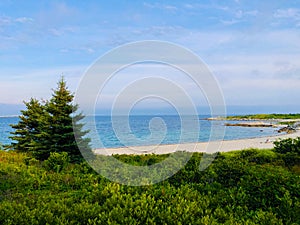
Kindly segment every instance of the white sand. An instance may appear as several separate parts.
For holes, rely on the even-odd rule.
[[[225,152],[253,148],[264,149],[268,149],[273,148],[274,144],[273,143],[275,140],[289,138],[293,138],[300,137],[300,130],[297,130],[297,132],[290,134],[276,135],[278,136],[263,137],[246,139],[234,140],[215,142],[214,141],[210,142],[187,143],[181,144],[158,145],[127,147],[115,148],[99,149],[93,150],[97,154],[109,155],[116,154],[128,154],[126,155],[135,154],[163,154],[170,153],[178,151],[199,152],[205,152],[209,153],[218,152]]]

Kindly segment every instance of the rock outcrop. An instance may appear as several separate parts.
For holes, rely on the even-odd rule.
[[[286,132],[288,134],[296,132],[296,129],[290,126],[288,126],[286,127],[280,128],[278,131],[278,133]]]
[[[228,126],[234,126],[249,127],[275,127],[277,126],[272,124],[259,122],[254,122],[252,123],[226,123],[223,125]]]

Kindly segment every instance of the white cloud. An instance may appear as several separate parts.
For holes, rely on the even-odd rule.
[[[228,26],[236,24],[242,21],[240,20],[232,19],[230,20],[220,20],[220,22],[224,25]]]
[[[74,33],[78,31],[79,29],[75,27],[70,27],[66,26],[68,27],[51,28],[48,29],[48,32],[52,35],[56,36],[60,36],[65,35],[69,33]]]
[[[238,18],[242,18],[244,14],[245,13],[241,10],[237,10],[235,13],[235,17]]]
[[[165,10],[170,12],[174,12],[178,10],[178,8],[176,6],[168,4],[154,3],[150,3],[144,2],[144,4],[143,5],[148,8],[155,9],[160,9]]]
[[[259,12],[258,10],[250,10],[252,11],[247,11],[243,14],[253,16],[257,16]]]
[[[170,11],[176,11],[177,9],[177,7],[170,5],[164,5],[163,8]]]
[[[34,19],[29,17],[19,17],[15,18],[7,16],[4,16],[0,17],[0,26],[4,26],[15,25],[17,23],[23,24],[30,23],[34,21]]]
[[[185,9],[192,10],[199,10],[204,9],[208,10],[215,9],[223,11],[227,11],[231,9],[228,6],[219,4],[214,4],[216,3],[210,4],[193,3],[188,3],[190,4],[183,4],[183,6]]]
[[[239,19],[243,18],[247,16],[249,17],[250,16],[254,17],[258,15],[258,10],[254,10],[246,11],[239,9],[238,10],[234,12],[235,17],[238,19]]]
[[[290,8],[286,9],[279,9],[274,13],[274,17],[277,18],[288,18],[299,19],[300,17],[300,9],[296,8]]]
[[[272,23],[276,26],[280,26],[284,21],[288,22],[289,25],[294,25],[297,27],[299,27],[300,23],[300,9],[296,8],[289,8],[285,9],[279,9],[275,11],[274,15],[273,15],[275,19],[277,19],[278,20]]]
[[[183,6],[188,9],[194,9],[196,7],[194,5],[190,4],[184,4]]]
[[[59,30],[54,28],[50,28],[49,31],[50,34],[57,36],[61,36],[63,33],[63,32]]]
[[[15,19],[16,22],[23,23],[29,23],[35,21],[31,18],[29,17],[19,17]]]

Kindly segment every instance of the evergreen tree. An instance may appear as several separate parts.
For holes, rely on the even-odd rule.
[[[25,106],[26,106],[26,110],[21,110],[21,114],[19,117],[19,123],[15,125],[10,126],[16,130],[10,134],[14,135],[11,138],[13,142],[9,147],[15,150],[22,152],[33,152],[34,150],[39,148],[39,135],[38,135],[41,131],[41,125],[44,120],[44,106],[40,104],[37,99],[31,98],[29,102],[24,102]]]
[[[82,131],[83,124],[80,124],[79,121],[85,117],[81,114],[76,114],[77,109],[78,111],[78,106],[72,103],[74,96],[66,87],[66,83],[63,78],[59,81],[57,89],[54,92],[49,102],[47,102],[45,108],[47,113],[49,114],[48,121],[49,124],[47,132],[49,137],[47,145],[49,149],[49,152],[67,152],[69,155],[72,162],[78,162],[82,160],[82,156],[78,146],[86,151],[90,151],[89,144],[89,139],[82,137],[89,132],[87,131]],[[76,134],[76,140],[75,137],[75,132]]]
[[[24,152],[31,152],[36,159],[45,160],[49,157],[51,152],[67,152],[70,158],[71,162],[80,162],[83,158],[79,149],[84,150],[87,154],[84,156],[91,156],[92,154],[89,144],[90,140],[83,137],[89,132],[82,130],[83,126],[80,122],[84,117],[81,113],[77,114],[78,106],[73,104],[74,95],[69,91],[63,78],[58,83],[58,87],[54,91],[51,99],[44,104],[41,104],[37,99],[32,99],[28,102],[24,102],[26,106],[27,110],[22,110],[19,123],[15,125],[11,125],[15,130],[12,137],[10,137],[13,141],[11,147],[12,149]]]

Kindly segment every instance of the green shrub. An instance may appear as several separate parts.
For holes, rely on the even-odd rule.
[[[290,138],[289,138],[277,141],[274,142],[274,151],[278,153],[284,154],[289,153],[294,153],[298,155],[300,155],[300,137],[294,139]]]
[[[59,172],[63,170],[69,163],[69,157],[67,152],[58,153],[56,152],[51,152],[49,157],[48,159],[44,161],[44,166],[47,170],[51,170],[57,172]]]
[[[285,164],[288,168],[291,168],[296,165],[300,165],[300,137],[294,139],[290,138],[274,142],[274,151],[280,154],[281,157]]]

